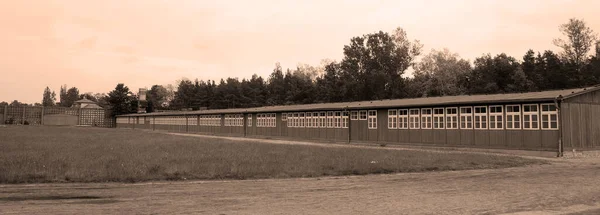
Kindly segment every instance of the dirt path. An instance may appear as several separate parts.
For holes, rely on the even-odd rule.
[[[158,131],[148,131],[151,132],[157,132],[172,135],[192,137],[205,138],[223,139],[235,141],[241,141],[256,142],[274,144],[303,145],[324,147],[369,148],[385,150],[423,151],[442,153],[465,153],[488,154],[511,156],[519,156],[527,158],[551,160],[555,160],[556,154],[555,152],[542,152],[518,150],[481,149],[474,148],[442,147],[420,146],[402,145],[391,145],[384,147],[377,146],[377,144],[369,144],[363,143],[364,144],[331,143],[302,141],[275,139],[259,139],[240,137],[233,137],[208,135],[184,133],[170,133]]]
[[[23,185],[0,185],[0,214],[161,214],[172,213],[195,214],[504,214],[565,214],[573,212],[600,211],[600,159],[596,158],[560,160],[548,165],[492,170],[400,174],[277,180],[167,182],[132,184],[107,183],[103,184],[45,184]]]

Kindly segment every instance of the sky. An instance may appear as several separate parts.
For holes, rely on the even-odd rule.
[[[343,47],[355,36],[382,31],[391,32],[398,27],[405,29],[410,39],[418,39],[424,46],[425,55],[432,49],[440,50],[446,48],[470,61],[486,53],[494,55],[504,52],[520,60],[529,48],[537,51],[558,50],[552,43],[553,39],[561,36],[558,27],[572,18],[583,19],[595,32],[600,32],[600,18],[597,14],[600,4],[598,0],[396,0],[252,0],[224,0],[218,1],[194,0],[0,0],[0,101],[41,102],[43,91],[47,86],[58,93],[61,85],[78,88],[80,92],[108,93],[119,83],[123,83],[135,92],[142,87],[150,87],[155,84],[174,84],[182,78],[212,80],[230,77],[248,78],[255,74],[267,77],[272,71],[276,63],[280,62],[283,68],[295,68],[299,63],[317,66],[325,59],[340,61],[343,57]]]

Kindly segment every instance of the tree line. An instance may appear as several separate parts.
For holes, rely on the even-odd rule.
[[[486,54],[476,58],[472,63],[447,49],[433,50],[425,55],[421,55],[423,47],[418,40],[410,40],[404,30],[399,27],[390,33],[381,31],[351,38],[350,43],[343,47],[344,58],[338,62],[332,61],[317,67],[304,65],[284,71],[278,63],[267,79],[254,75],[249,79],[226,78],[219,81],[211,80],[190,80],[186,79],[179,81],[176,91],[171,91],[160,85],[154,85],[148,92],[148,112],[163,109],[179,110],[184,109],[201,109],[244,108],[271,105],[283,105],[407,98],[475,94],[511,93],[573,88],[595,85],[600,83],[600,44],[594,31],[588,27],[583,20],[571,19],[566,23],[559,26],[559,31],[565,36],[551,42],[562,50],[558,53],[548,50],[539,51],[529,50],[519,59],[502,53],[496,55]],[[414,70],[412,78],[404,74],[410,67]]]
[[[106,94],[102,93],[96,93],[88,92],[80,94],[79,89],[75,87],[68,88],[67,85],[62,85],[60,89],[58,102],[56,96],[56,92],[47,87],[44,90],[41,103],[37,103],[30,104],[19,102],[18,100],[14,100],[10,103],[6,102],[0,102],[0,106],[33,106],[56,107],[72,107],[76,101],[84,98],[95,102],[101,106],[106,107],[110,106],[107,100],[108,98]]]
[[[560,48],[560,53],[549,50],[528,50],[522,57],[516,58],[503,53],[494,55],[485,54],[474,59],[472,63],[447,49],[433,50],[423,56],[423,45],[417,40],[410,40],[403,28],[397,28],[390,32],[381,31],[351,38],[349,43],[343,47],[343,58],[339,61],[324,61],[320,66],[300,65],[295,68],[285,70],[277,63],[271,74],[265,78],[255,75],[248,79],[229,78],[218,80],[181,79],[176,86],[168,85],[153,85],[146,93],[146,101],[138,101],[136,95],[123,84],[118,84],[114,90],[106,94],[79,93],[78,88],[61,86],[58,103],[55,93],[46,88],[41,105],[70,107],[77,99],[86,98],[99,103],[100,106],[113,108],[113,114],[119,114],[136,112],[140,104],[148,112],[167,110],[186,110],[240,108],[246,108],[264,106],[356,101],[477,94],[511,93],[573,88],[595,85],[600,83],[600,43],[595,32],[582,20],[572,18],[566,23],[559,26],[559,31],[563,37],[548,41]],[[405,74],[412,68],[412,76]]]

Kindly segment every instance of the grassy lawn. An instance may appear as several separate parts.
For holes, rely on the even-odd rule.
[[[541,161],[514,157],[473,154],[444,153],[358,148],[339,148],[312,146],[267,144],[257,141],[237,141],[208,138],[188,137],[123,129],[19,126],[0,128],[0,183],[81,182],[133,182],[155,180],[228,179],[280,178],[375,174],[382,173],[437,171],[511,167],[545,163]]]

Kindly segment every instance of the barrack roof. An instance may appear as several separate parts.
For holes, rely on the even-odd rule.
[[[430,97],[380,100],[347,102],[292,105],[269,106],[250,108],[218,109],[207,110],[189,111],[157,112],[151,113],[119,115],[122,116],[157,116],[180,115],[219,114],[254,113],[285,112],[304,111],[342,110],[346,109],[350,110],[367,109],[396,108],[425,107],[430,106],[440,106],[463,105],[467,104],[471,105],[501,103],[520,103],[537,102],[552,101],[559,96],[566,98],[571,97],[599,89],[600,85],[593,87],[535,92],[479,95],[468,95],[450,96]]]

